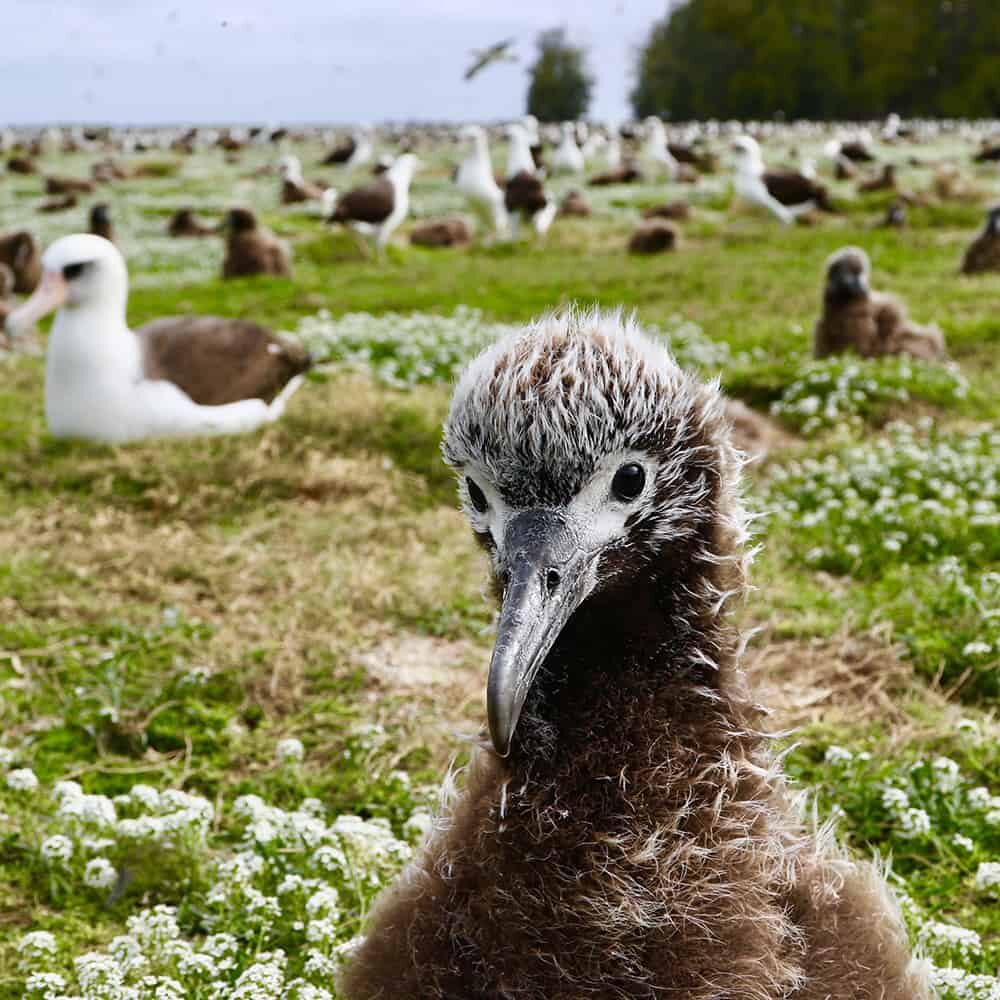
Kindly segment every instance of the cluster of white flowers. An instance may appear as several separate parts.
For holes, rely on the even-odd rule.
[[[458,305],[450,316],[428,313],[386,314],[350,313],[335,318],[327,309],[301,320],[295,330],[287,335],[298,338],[318,360],[370,372],[381,381],[396,388],[405,388],[424,383],[450,383],[473,357],[500,338],[520,328],[515,325],[487,320],[480,310]],[[665,326],[646,325],[647,332],[665,343],[683,368],[719,370],[733,362],[733,354],[726,343],[710,339],[696,324],[673,316]]]
[[[773,415],[792,425],[807,436],[831,428],[855,426],[865,417],[882,410],[891,403],[902,403],[918,398],[941,404],[959,400],[967,394],[969,385],[956,366],[924,363],[905,358],[864,359],[849,356],[807,361],[797,379],[785,388],[780,398],[771,407]]]
[[[932,967],[931,982],[940,1000],[1000,1000],[1000,979],[987,975],[970,973],[960,968],[948,967]]]
[[[1000,431],[982,430],[945,436],[932,433],[925,436],[909,425],[896,424],[887,437],[850,447],[821,459],[808,459],[776,466],[769,471],[766,500],[778,521],[793,528],[814,564],[834,572],[863,573],[883,571],[889,553],[893,562],[930,562],[953,556],[1000,554]]]
[[[449,316],[426,313],[387,313],[377,316],[367,313],[349,313],[336,318],[327,310],[302,319],[293,334],[320,360],[370,372],[382,382],[400,389],[423,383],[450,383],[466,363],[488,345],[517,328],[512,325],[487,321],[480,311],[460,306]]]
[[[279,740],[275,751],[277,760],[281,763],[294,763],[301,762],[304,758],[305,752],[303,743],[299,739],[292,737]]]
[[[1000,894],[1000,862],[984,862],[979,864],[975,879],[976,889],[980,892],[996,895]]]
[[[104,854],[77,861],[94,843],[107,850],[135,841],[136,824],[186,813],[191,815],[199,836],[178,842],[196,863],[206,865],[210,884],[191,898],[201,923],[207,923],[213,933],[200,939],[188,935],[175,907],[159,904],[129,916],[125,930],[102,950],[61,958],[56,936],[44,930],[25,934],[17,948],[27,996],[35,1000],[177,1000],[197,995],[229,1000],[333,1000],[332,984],[343,961],[356,946],[359,920],[376,892],[395,877],[412,854],[411,844],[394,836],[388,821],[341,815],[327,823],[322,804],[310,798],[291,811],[272,806],[256,795],[241,796],[233,805],[232,816],[243,834],[237,850],[226,852],[206,839],[213,813],[205,800],[187,793],[141,785],[114,799],[86,795],[75,782],[59,782],[53,791],[54,819],[66,831],[49,835],[38,849],[46,864],[77,865],[81,884],[105,892],[119,880],[115,864]],[[424,811],[415,811],[407,823],[407,835],[416,838],[431,821]],[[378,730],[364,730],[361,741],[378,739]],[[164,832],[153,824],[149,837]]]
[[[6,776],[6,784],[9,789],[20,792],[34,792],[39,786],[38,778],[30,768],[20,768],[8,772]]]

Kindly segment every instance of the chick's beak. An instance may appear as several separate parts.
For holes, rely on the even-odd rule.
[[[547,510],[526,510],[515,515],[506,528],[502,549],[502,568],[507,580],[487,686],[487,711],[490,733],[494,748],[501,757],[508,755],[522,709],[536,675],[566,623],[593,588],[593,569],[597,553],[588,553],[579,543],[577,536],[557,513]]]
[[[61,273],[54,271],[46,271],[39,286],[27,301],[7,317],[5,326],[7,334],[12,338],[30,329],[42,318],[60,307],[65,303],[68,293],[68,283]]]

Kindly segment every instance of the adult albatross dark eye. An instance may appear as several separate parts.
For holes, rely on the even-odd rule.
[[[615,498],[623,502],[632,502],[642,493],[646,478],[644,469],[637,463],[627,463],[618,469],[613,479],[611,489]]]
[[[63,268],[63,275],[66,280],[72,280],[80,276],[84,271],[86,267],[86,262],[68,265]]]
[[[480,513],[484,513],[487,509],[488,505],[487,500],[482,490],[472,479],[467,477],[466,484],[472,504],[475,510]]]

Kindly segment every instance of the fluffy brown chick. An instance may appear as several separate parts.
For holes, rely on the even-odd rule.
[[[450,796],[416,859],[375,905],[362,942],[337,988],[348,1000],[925,1000],[931,996],[919,967],[911,963],[903,925],[880,872],[850,859],[801,817],[739,666],[742,639],[726,607],[745,592],[747,522],[740,500],[740,467],[718,390],[681,371],[665,350],[619,316],[568,312],[509,335],[475,360],[459,381],[445,428],[444,455],[459,477],[461,501],[476,538],[488,555],[501,608],[487,687],[489,739],[476,748],[460,790]]]
[[[248,209],[238,208],[228,211],[226,218],[226,254],[224,259],[222,275],[224,279],[264,274],[286,276],[291,274],[290,255],[285,245],[269,230],[259,225],[254,213]]]
[[[814,331],[814,353],[818,359],[850,350],[866,358],[901,354],[924,360],[940,360],[946,357],[944,334],[936,325],[922,326],[915,323],[908,316],[905,305],[895,297],[871,290],[869,281],[870,265],[868,256],[862,249],[848,246],[838,251],[828,259],[822,312]]]

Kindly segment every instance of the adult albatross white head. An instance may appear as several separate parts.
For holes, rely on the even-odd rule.
[[[143,340],[128,328],[125,317],[129,281],[124,260],[114,244],[93,234],[75,234],[58,239],[42,256],[43,278],[33,297],[7,318],[7,332],[14,338],[47,314],[57,309],[48,346],[45,397],[46,416],[50,432],[57,437],[77,437],[114,444],[149,437],[206,435],[247,432],[278,419],[303,376],[294,375],[268,404],[263,398],[247,398],[221,405],[201,405],[175,383],[162,377],[149,378]]]

